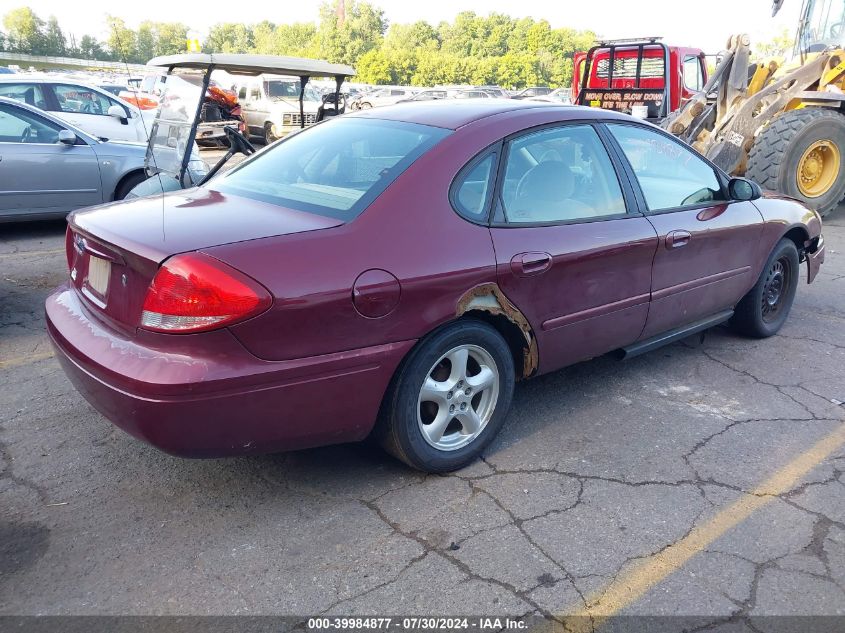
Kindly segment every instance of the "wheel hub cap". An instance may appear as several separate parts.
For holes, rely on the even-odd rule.
[[[762,314],[763,320],[768,322],[774,320],[780,312],[783,306],[782,298],[788,282],[789,272],[788,263],[783,257],[774,263],[768,271],[762,294]]]
[[[424,438],[428,444],[440,450],[456,450],[469,444],[479,436],[493,415],[498,397],[500,376],[495,361],[487,351],[475,345],[459,345],[443,355],[429,371],[423,383],[418,400],[418,424]]]
[[[797,182],[799,190],[806,197],[813,198],[822,196],[832,187],[838,178],[841,162],[841,155],[838,146],[830,140],[819,140],[809,146],[802,156],[798,165]]]

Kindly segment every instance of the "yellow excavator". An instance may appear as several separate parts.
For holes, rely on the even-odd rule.
[[[716,69],[704,89],[664,122],[665,128],[697,149],[730,174],[749,177],[763,187],[799,199],[823,216],[835,209],[845,196],[845,28],[845,0],[804,0],[792,60],[781,64],[776,60],[751,63],[750,38],[746,35],[733,36]],[[785,0],[774,0],[773,17],[779,11]]]

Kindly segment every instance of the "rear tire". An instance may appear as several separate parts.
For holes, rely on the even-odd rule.
[[[434,333],[420,344],[403,363],[394,378],[384,400],[374,435],[385,450],[411,467],[430,473],[446,472],[461,468],[474,461],[490,443],[504,424],[511,403],[515,381],[514,361],[509,346],[499,332],[481,321],[467,320],[458,322]]]
[[[799,257],[797,248],[791,240],[783,238],[778,243],[770,255],[756,284],[737,305],[731,324],[739,332],[747,336],[758,338],[770,337],[778,332],[787,318],[795,297],[799,276]]]
[[[824,217],[836,208],[845,196],[845,172],[842,161],[845,157],[845,116],[836,111],[823,108],[806,108],[787,112],[778,116],[757,137],[749,154],[749,164],[746,175],[765,189],[779,192],[798,199]],[[833,163],[830,168],[832,182],[822,193],[810,195],[805,193],[814,186],[805,173],[803,182],[799,182],[802,163],[806,164],[805,158],[815,145],[821,144],[821,156],[828,155],[833,162],[833,153],[837,155],[838,167]],[[809,165],[810,174],[815,165]],[[825,143],[829,143],[826,150]]]
[[[147,178],[146,174],[142,171],[138,171],[130,174],[123,179],[119,184],[115,192],[114,200],[123,200],[133,188],[142,182],[144,182]]]

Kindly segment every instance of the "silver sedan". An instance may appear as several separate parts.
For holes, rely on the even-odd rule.
[[[121,199],[136,185],[145,179],[144,162],[146,145],[138,143],[100,140],[34,107],[10,99],[0,98],[0,222],[61,217],[74,209]]]

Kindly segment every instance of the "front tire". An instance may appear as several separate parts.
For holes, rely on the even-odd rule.
[[[791,240],[782,238],[770,255],[756,284],[737,305],[732,322],[735,329],[741,333],[754,338],[764,338],[772,336],[778,332],[787,318],[795,297],[799,276],[799,257],[797,248]]]
[[[279,139],[273,132],[273,124],[270,122],[266,122],[264,125],[264,139],[265,145],[269,145]]]
[[[782,193],[800,200],[823,216],[835,209],[845,196],[845,170],[842,162],[845,157],[845,116],[836,111],[823,108],[804,108],[783,113],[762,131],[754,142],[749,155],[749,164],[746,176],[759,184],[763,188]]]
[[[387,452],[414,468],[431,473],[447,472],[464,467],[476,459],[501,429],[511,404],[515,380],[514,361],[508,344],[496,330],[481,321],[469,320],[456,323],[435,333],[421,343],[399,369],[385,399],[376,430],[376,437]]]

